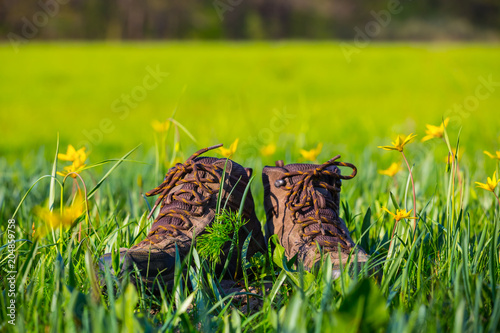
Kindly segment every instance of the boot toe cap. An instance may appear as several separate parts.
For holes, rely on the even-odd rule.
[[[113,258],[112,253],[106,253],[99,259],[98,266],[101,285],[105,285],[105,273],[107,269],[110,273],[120,279],[124,278],[129,273],[132,283],[137,284],[136,278],[134,273],[136,266],[140,275],[140,279],[147,284],[151,284],[157,279],[166,281],[171,279],[175,270],[175,256],[167,252],[161,251],[156,252],[142,251],[137,251],[126,249],[120,249],[119,270],[117,273],[113,267]]]

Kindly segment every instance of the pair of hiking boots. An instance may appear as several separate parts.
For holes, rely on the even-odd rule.
[[[252,235],[247,252],[248,259],[258,252],[265,253],[267,248],[261,225],[256,215],[251,191],[245,192],[253,171],[229,159],[220,159],[212,157],[200,157],[204,152],[223,146],[219,145],[197,151],[183,163],[178,163],[168,171],[163,182],[156,188],[148,192],[147,196],[159,196],[150,214],[161,204],[159,212],[146,239],[128,249],[120,248],[121,272],[113,272],[111,254],[107,253],[98,261],[101,272],[108,268],[119,277],[134,270],[134,264],[139,271],[141,280],[150,287],[156,282],[168,285],[174,278],[176,251],[181,259],[187,256],[194,241],[215,220],[218,198],[228,211],[238,211],[244,198],[242,217],[247,222],[238,233],[240,248],[251,231]],[[345,264],[356,247],[343,220],[339,216],[341,180],[354,178],[357,168],[351,164],[335,161],[341,156],[337,156],[321,165],[309,164],[285,164],[278,160],[275,167],[268,166],[263,169],[264,203],[267,219],[266,225],[268,236],[276,234],[289,260],[296,256],[306,269],[311,268],[321,260],[318,248],[331,257],[335,278],[339,274],[340,266]],[[234,276],[239,270],[236,255],[229,258],[228,273]],[[357,261],[360,266],[369,259],[363,248],[357,247]],[[221,263],[226,261],[230,246],[229,241],[223,247]],[[345,166],[352,169],[352,175],[342,176],[338,166]],[[223,270],[220,264],[219,272]]]

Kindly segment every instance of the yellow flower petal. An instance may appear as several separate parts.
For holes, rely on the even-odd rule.
[[[153,120],[151,124],[154,130],[159,133],[168,131],[168,130],[170,126],[170,120],[164,121],[166,122],[161,122],[157,120]]]
[[[63,168],[65,169],[61,172],[57,172],[57,174],[62,176],[64,177],[68,175],[73,178],[77,178],[76,177],[75,173],[79,173],[84,169],[86,165],[79,159],[77,159],[70,165]]]
[[[410,143],[411,140],[417,136],[418,135],[413,135],[413,132],[405,138],[402,136],[398,136],[394,142],[391,142],[393,146],[379,146],[377,147],[386,150],[396,150],[403,153],[403,149],[406,144]]]
[[[495,171],[492,178],[488,177],[487,176],[487,181],[486,183],[474,182],[478,185],[476,186],[483,189],[494,193],[495,190],[500,180],[497,180],[496,175],[496,171]]]
[[[500,151],[496,151],[495,154],[495,155],[491,153],[488,152],[488,151],[484,151],[482,152],[488,156],[493,159],[497,159],[500,160]]]
[[[449,118],[447,118],[438,126],[436,126],[428,124],[425,126],[427,127],[426,132],[427,135],[423,138],[422,137],[422,142],[435,138],[442,138],[444,135],[444,130],[447,125],[449,121]]]
[[[378,173],[384,175],[390,176],[391,177],[395,176],[398,172],[402,170],[401,163],[392,163],[388,169],[384,170],[379,170]]]
[[[376,146],[379,148],[390,151],[391,150],[400,150],[396,147],[390,146]]]
[[[318,143],[317,147],[310,150],[308,150],[300,149],[300,153],[305,160],[312,161],[312,162],[316,161],[318,156],[321,152],[322,151],[323,143],[321,142],[319,143]]]
[[[58,159],[68,161],[72,161],[73,156],[74,156],[76,151],[74,147],[70,144],[68,146],[66,154],[60,153],[58,155]]]
[[[230,146],[229,148],[219,147],[219,151],[221,155],[227,158],[228,158],[234,154],[237,149],[239,138],[237,138]]]
[[[390,211],[385,207],[383,207],[381,208],[390,214],[395,217],[396,215]]]
[[[427,135],[423,137],[421,141],[424,142],[432,139],[435,137],[432,135]]]
[[[65,154],[61,153],[58,154],[58,159],[72,162],[78,159],[82,160],[83,162],[87,159],[87,155],[85,152],[85,147],[80,148],[79,150],[75,150],[75,149],[72,145],[68,145],[67,151]]]
[[[491,191],[491,190],[488,185],[483,183],[477,182],[474,183],[477,184],[477,187],[480,188],[487,190],[487,191]]]
[[[262,156],[269,156],[273,155],[276,151],[276,145],[272,143],[261,148],[260,151]]]
[[[62,213],[60,210],[56,210],[52,211],[45,207],[35,207],[35,214],[45,225],[51,229],[59,228],[60,227],[67,228],[71,226],[77,218],[78,219],[82,214],[85,210],[84,200],[81,195],[77,195],[74,200],[74,202],[71,206],[63,208]],[[43,232],[38,233],[42,236],[46,233]]]
[[[413,133],[409,133],[411,134],[407,136],[404,140],[402,144],[402,148],[403,147],[407,144],[417,136],[416,133],[414,136]]]
[[[408,212],[404,209],[397,209],[396,213],[395,214],[389,211],[387,208],[383,207],[382,207],[384,210],[392,215],[396,221],[400,221],[402,219],[416,219],[416,217],[410,217],[412,210],[408,211]]]
[[[465,150],[460,147],[458,150],[458,154],[456,151],[453,151],[453,154],[448,153],[444,160],[446,163],[450,164],[455,157],[455,154],[457,154],[457,160],[460,161],[462,157]]]

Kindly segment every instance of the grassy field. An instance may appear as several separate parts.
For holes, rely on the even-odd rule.
[[[267,43],[257,44],[219,43],[123,44],[35,43],[23,46],[17,54],[7,45],[0,45],[0,170],[1,266],[0,331],[170,331],[221,330],[242,331],[417,331],[496,332],[500,320],[499,203],[492,193],[476,187],[475,180],[484,183],[499,167],[499,161],[482,153],[500,151],[500,66],[500,46],[469,44],[373,44],[346,60],[338,43]],[[193,248],[190,275],[183,278],[181,264],[173,291],[154,298],[108,276],[107,283],[117,289],[117,295],[101,295],[94,282],[94,264],[101,254],[119,247],[129,247],[145,236],[152,221],[147,221],[148,205],[141,195],[160,183],[174,153],[182,161],[200,148],[224,142],[226,148],[238,137],[239,145],[232,159],[245,166],[254,168],[255,178],[252,185],[258,217],[265,223],[260,170],[280,158],[289,163],[305,161],[299,152],[324,144],[316,161],[321,163],[338,154],[358,167],[358,177],[343,183],[341,214],[353,236],[380,265],[378,278],[364,271],[331,281],[328,263],[311,275],[280,265],[279,253],[264,254],[265,263],[254,260],[247,272],[257,272],[258,278],[243,282],[239,296],[222,287],[206,261]],[[69,177],[61,193],[61,175],[54,184],[50,177],[54,170],[62,171],[67,162],[55,161],[58,132],[60,153],[66,151],[68,144],[87,147],[89,168],[80,172],[88,191],[90,212],[70,221],[71,227],[50,231],[39,207],[64,206],[69,210],[82,183]],[[395,229],[394,219],[381,207],[414,209],[412,187],[406,165],[393,178],[377,173],[394,162],[403,162],[401,154],[376,148],[394,141],[396,135],[414,133],[419,135],[403,149],[413,170],[416,195],[417,231],[412,231],[413,220],[401,220]],[[438,125],[448,115],[447,140],[437,138],[422,143],[427,124]],[[240,304],[252,287],[266,291],[258,307],[252,310]],[[175,113],[174,119],[184,127],[171,125],[167,134],[153,131],[152,120],[164,121]],[[8,324],[11,299],[16,301],[16,327]],[[10,267],[8,241],[16,239],[14,267]],[[447,165],[446,154],[460,146],[459,159]],[[276,146],[273,154],[262,154],[265,146]],[[16,271],[14,285],[7,279]],[[388,251],[394,228],[393,248]]]

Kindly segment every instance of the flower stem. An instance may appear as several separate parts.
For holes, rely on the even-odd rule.
[[[405,161],[408,168],[411,180],[412,185],[413,197],[413,215],[415,219],[414,224],[414,238],[416,235],[416,227],[417,223],[416,214],[416,201],[415,188],[413,176],[412,171],[410,167],[406,157],[403,151],[401,151],[401,153]]]
[[[493,191],[492,192],[495,196],[497,199],[499,206],[499,210],[500,208],[500,199],[498,195]]]

